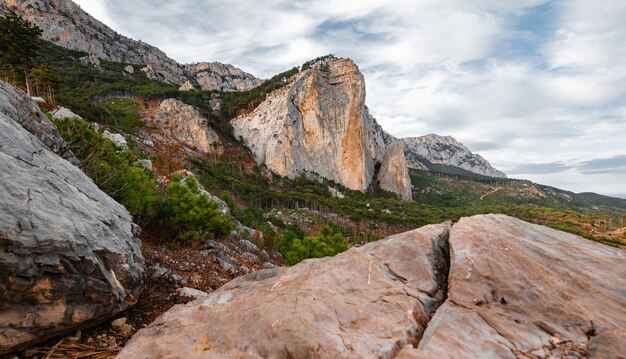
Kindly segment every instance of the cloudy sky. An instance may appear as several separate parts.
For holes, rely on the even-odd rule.
[[[261,78],[266,78],[318,56],[330,53],[354,59],[365,76],[367,85],[367,105],[386,131],[399,137],[433,134],[452,135],[512,177],[524,178],[578,192],[589,191],[626,197],[626,1],[622,0],[396,0],[324,1],[302,0],[176,0],[75,0],[88,12],[122,34],[157,46],[179,62],[216,61],[231,63]]]

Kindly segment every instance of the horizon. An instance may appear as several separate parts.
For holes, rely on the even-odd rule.
[[[316,57],[330,53],[353,59],[365,76],[368,108],[384,129],[396,137],[422,136],[431,133],[452,136],[512,178],[521,178],[575,192],[593,192],[626,199],[626,147],[618,135],[626,132],[626,65],[621,60],[625,54],[626,27],[621,20],[626,16],[626,4],[616,0],[606,1],[599,5],[586,1],[447,1],[435,3],[428,1],[409,1],[393,2],[373,0],[351,5],[336,1],[329,3],[312,1],[256,3],[245,0],[227,4],[187,0],[176,3],[140,0],[131,3],[118,0],[97,1],[77,0],[78,4],[88,13],[123,35],[156,46],[181,63],[212,61],[230,63],[260,78],[266,78]]]

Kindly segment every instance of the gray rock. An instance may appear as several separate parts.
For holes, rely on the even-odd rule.
[[[231,65],[214,62],[208,63],[204,62],[202,63],[191,64],[183,65],[186,71],[200,86],[202,90],[240,91],[247,91],[261,84],[263,81]],[[188,90],[192,88],[183,84],[184,90]]]
[[[142,141],[144,142],[143,143],[147,146],[153,148],[154,146],[154,142],[152,140],[146,139]]]
[[[128,74],[134,74],[134,67],[130,65],[128,65],[124,68],[124,72],[126,72]]]
[[[47,118],[37,109],[29,98],[4,83],[0,83],[0,309],[0,355],[36,342],[73,331],[87,324],[105,320],[134,304],[140,294],[143,263],[140,241],[132,235],[132,218],[125,208],[103,193],[84,173],[54,152],[58,132],[45,130],[53,128]],[[24,107],[34,110],[23,114]],[[45,145],[48,139],[53,148]]]
[[[163,267],[162,267],[157,264],[150,268],[149,272],[149,276],[153,279],[164,278],[169,278],[171,275],[171,270],[167,268]]]
[[[506,174],[492,167],[491,164],[478,154],[474,154],[466,147],[451,136],[441,136],[434,134],[418,137],[409,137],[401,139],[405,147],[406,156],[410,167],[423,170],[428,169],[428,164],[436,164],[457,167],[467,171],[486,176],[506,178]]]
[[[263,265],[262,265],[264,269],[271,269],[277,267],[272,263],[268,262],[264,262]]]
[[[26,130],[38,138],[48,149],[74,164],[78,164],[79,162],[59,133],[58,130],[40,110],[38,106],[22,91],[7,83],[0,81],[0,114],[3,114],[20,124]]]
[[[199,298],[208,296],[209,294],[203,291],[196,289],[187,287],[183,287],[179,292],[179,297],[188,298],[193,299],[194,300]]]
[[[31,96],[31,99],[36,103],[44,103],[47,101],[41,97],[35,97]]]
[[[74,113],[70,110],[64,107],[58,107],[58,108],[52,111],[51,113],[52,117],[56,119],[61,120],[68,118],[77,118],[82,119],[82,117]]]
[[[238,247],[244,250],[249,252],[258,253],[259,249],[256,244],[255,244],[248,240],[242,239],[237,242]]]
[[[111,322],[111,328],[116,332],[124,337],[131,337],[133,333],[134,329],[130,324],[127,324],[127,319],[126,317],[122,317],[115,320]]]
[[[114,143],[116,145],[123,148],[123,149],[127,149],[128,145],[126,140],[123,135],[115,133],[111,133],[107,130],[105,130],[102,134],[102,136],[108,139]]]
[[[259,257],[252,253],[248,252],[245,252],[241,254],[241,257],[244,258],[249,261],[256,264],[260,264],[260,260]]]

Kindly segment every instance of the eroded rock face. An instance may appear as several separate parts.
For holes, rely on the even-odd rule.
[[[430,323],[417,349],[405,348],[402,358],[446,358],[473,357],[488,358],[567,357],[579,357],[616,358],[623,354],[626,324],[626,252],[546,227],[531,224],[503,215],[484,215],[462,219],[452,227],[449,241],[451,257],[448,300],[440,307]],[[613,353],[604,357],[601,353]]]
[[[90,56],[85,61],[99,66],[99,59],[142,65],[142,70],[148,78],[180,85],[189,80],[202,84],[202,78],[192,71],[188,73],[186,68],[167,56],[164,52],[157,48],[141,41],[134,40],[117,33],[107,26],[91,16],[70,0],[12,0],[0,2],[0,13],[8,11],[15,11],[29,21],[33,22],[43,30],[42,38],[60,46],[71,49],[87,52]],[[237,91],[245,87],[258,85],[261,81],[253,76],[246,73],[243,77],[233,76],[218,83],[210,89],[225,91]],[[231,73],[244,72],[232,66],[216,63],[212,63],[215,68],[229,69]],[[213,75],[211,66],[205,73],[208,78],[223,79],[221,72]],[[128,73],[135,73],[134,69]]]
[[[507,178],[504,173],[492,167],[489,162],[479,155],[473,153],[465,146],[450,136],[442,136],[431,134],[426,136],[401,138],[405,146],[409,167],[419,169],[428,170],[430,164],[456,167],[473,173],[491,177],[496,177]]]
[[[261,84],[263,81],[244,71],[229,64],[224,64],[216,62],[191,64],[183,65],[190,78],[193,78],[198,84],[202,90],[242,91],[247,91]]]
[[[283,176],[294,176],[305,171],[314,172],[325,178],[333,180],[349,188],[364,191],[371,182],[377,157],[384,152],[384,141],[377,142],[375,134],[377,126],[365,107],[365,86],[363,76],[356,65],[349,59],[339,59],[315,66],[297,75],[289,85],[270,94],[265,101],[251,113],[237,118],[232,121],[235,137],[241,137],[254,154],[257,163],[263,164],[276,173]]]
[[[358,248],[354,248],[333,258],[305,261],[293,267],[268,269],[237,278],[211,294],[186,305],[176,306],[132,338],[118,358],[261,358],[321,358],[392,357],[404,346],[417,343],[431,315],[445,298],[447,266],[446,258],[449,224],[427,226]]]
[[[153,125],[162,132],[162,136],[154,139],[158,142],[161,141],[178,141],[191,151],[206,154],[212,153],[220,155],[223,151],[223,147],[217,134],[206,124],[206,120],[197,109],[178,100],[174,99],[168,99],[161,102],[154,115],[147,119],[146,122]]]
[[[412,193],[411,182],[408,171],[407,162],[404,153],[404,147],[401,141],[396,141],[387,147],[387,150],[382,162],[378,175],[378,180],[380,184],[381,188],[398,194],[403,200],[410,201],[412,200]]]
[[[126,209],[98,189],[94,183],[79,169],[55,153],[60,146],[58,134],[42,112],[23,114],[22,109],[30,107],[28,98],[6,84],[0,83],[0,98],[0,355],[36,341],[40,341],[110,317],[134,304],[140,292],[140,276],[143,270],[143,259],[139,240],[132,235],[132,219]]]

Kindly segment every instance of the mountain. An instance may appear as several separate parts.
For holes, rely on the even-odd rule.
[[[319,63],[293,76],[287,85],[271,93],[256,109],[231,121],[236,139],[240,137],[253,153],[257,163],[266,165],[269,169],[282,176],[293,177],[302,172],[313,172],[355,190],[365,191],[372,181],[376,163],[381,161],[386,147],[384,136],[365,106],[365,84],[363,76],[354,62],[348,59],[332,59],[326,62]]]
[[[13,11],[42,29],[44,39],[66,48],[87,53],[91,57],[84,60],[97,64],[99,59],[139,65],[149,78],[180,85],[189,82],[192,87],[198,87],[204,90],[239,91],[250,90],[262,81],[232,66],[219,63],[180,65],[159,49],[141,41],[134,40],[119,34],[81,9],[78,5],[69,0],[3,0],[0,4],[0,12]]]
[[[506,174],[492,167],[489,162],[479,155],[473,153],[465,146],[451,136],[441,136],[434,134],[430,134],[419,137],[412,137],[402,138],[402,142],[404,143],[407,157],[409,163],[409,167],[419,169],[437,169],[441,170],[441,166],[454,167],[476,174],[491,177],[506,178]]]

